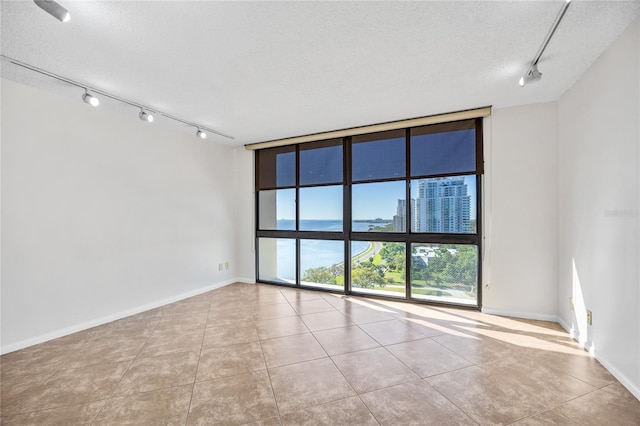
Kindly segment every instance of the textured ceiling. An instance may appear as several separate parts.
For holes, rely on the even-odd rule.
[[[490,105],[501,107],[557,100],[640,13],[640,1],[573,1],[563,21],[539,63],[543,81],[521,89],[517,82],[536,54],[564,1],[328,2],[111,1],[59,1],[71,13],[71,21],[64,24],[49,16],[31,1],[1,1],[1,53],[93,87],[235,136],[234,142],[215,135],[206,141],[237,145]],[[79,99],[83,91],[2,61],[2,77]],[[104,99],[102,107],[137,116],[137,110]],[[173,127],[186,133],[189,127],[160,118],[153,125]]]

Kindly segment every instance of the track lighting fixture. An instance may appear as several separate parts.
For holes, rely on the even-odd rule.
[[[126,99],[96,88],[92,86],[91,93],[89,93],[88,85],[84,82],[75,81],[71,79],[34,66],[9,57],[0,53],[0,57],[2,60],[37,73],[47,76],[70,85],[85,90],[82,98],[85,103],[94,106],[98,106],[100,102],[96,95],[110,99],[140,109],[139,116],[140,119],[147,122],[153,122],[154,114],[159,114],[163,117],[179,122],[197,129],[197,136],[203,139],[210,133],[229,139],[236,139],[232,136],[201,125],[158,110],[131,100]],[[33,0],[37,3],[55,3],[51,1],[39,1]],[[154,111],[153,114],[147,111]]]
[[[48,13],[62,22],[68,22],[70,19],[70,15],[68,11],[63,7],[59,4],[53,0],[34,0],[34,3],[39,7],[44,10]]]
[[[519,79],[519,85],[522,87],[529,83],[540,81],[542,77],[542,73],[540,73],[537,67],[539,61],[542,55],[549,43],[552,37],[557,29],[567,10],[572,0],[566,0],[562,7],[544,41],[526,73]]]
[[[521,87],[524,87],[526,83],[527,84],[533,83],[541,80],[542,76],[542,74],[538,69],[537,64],[533,64],[530,68],[526,74],[520,78],[519,83]]]
[[[100,104],[99,99],[94,96],[90,94],[89,94],[87,89],[85,89],[85,93],[82,96],[83,101],[88,104],[92,106],[96,107]]]
[[[143,121],[149,122],[153,122],[154,117],[153,116],[152,114],[145,112],[142,108],[139,114],[139,118]]]

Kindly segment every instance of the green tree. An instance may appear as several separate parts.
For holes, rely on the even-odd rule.
[[[329,268],[325,267],[318,267],[316,268],[310,268],[305,271],[302,280],[309,282],[325,284],[336,284],[335,277],[331,272]]]
[[[338,284],[338,278],[344,275],[344,264],[335,264],[328,267],[324,267],[310,268],[305,271],[302,280],[304,281],[317,283],[324,284]]]
[[[428,267],[430,268],[432,273],[437,274],[442,274],[447,266],[454,261],[454,257],[445,246],[439,246],[435,251],[435,256],[429,258],[429,263]]]
[[[384,279],[384,269],[369,261],[367,262],[362,262],[356,265],[353,265],[351,277],[353,286],[361,288],[372,288],[376,286],[384,287],[386,283]]]
[[[380,256],[382,260],[385,264],[388,269],[399,273],[403,273],[405,269],[406,256],[405,255],[405,247],[404,243],[384,243],[382,248],[380,251]]]
[[[477,252],[474,246],[459,246],[458,249],[456,258],[457,274],[457,281],[464,284],[475,285],[477,280]]]

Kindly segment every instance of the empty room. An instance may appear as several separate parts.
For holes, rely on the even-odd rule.
[[[2,0],[0,7],[0,185],[0,423],[8,425],[640,425],[640,1],[543,0],[539,1],[140,1]]]

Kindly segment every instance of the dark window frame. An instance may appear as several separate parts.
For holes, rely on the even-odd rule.
[[[295,155],[295,186],[259,186],[260,150],[255,151],[255,236],[256,246],[255,266],[257,282],[279,285],[287,285],[280,282],[262,280],[259,276],[259,238],[280,238],[295,239],[296,249],[296,284],[289,287],[335,292],[327,289],[301,285],[300,256],[300,239],[339,240],[344,241],[345,277],[344,289],[339,294],[353,295],[440,305],[451,305],[463,308],[480,309],[482,305],[482,178],[484,172],[483,149],[483,118],[476,118],[458,121],[404,129],[405,135],[405,176],[367,180],[352,180],[352,136],[341,138],[342,150],[342,182],[300,185],[300,151],[307,148],[312,144],[333,143],[336,139],[317,141],[294,145]],[[420,179],[476,175],[476,233],[418,233],[411,230],[411,210],[409,201],[406,214],[406,232],[352,232],[352,186],[367,183],[398,181],[405,181],[406,193],[405,200],[411,200],[411,181]],[[429,244],[463,244],[476,246],[478,255],[477,269],[476,305],[461,304],[411,297],[411,245],[416,243]],[[355,290],[351,286],[351,241],[398,242],[405,243],[406,260],[405,269],[406,294],[400,297],[388,296],[381,296]],[[455,129],[461,127],[475,129],[475,170],[462,173],[449,173],[411,176],[411,130],[435,130],[444,128]],[[343,185],[343,231],[300,231],[300,213],[299,192],[301,188]],[[296,223],[295,230],[259,230],[259,192],[263,190],[285,189],[296,188]],[[376,132],[363,136],[371,141],[376,141]],[[363,141],[356,143],[367,143]]]

